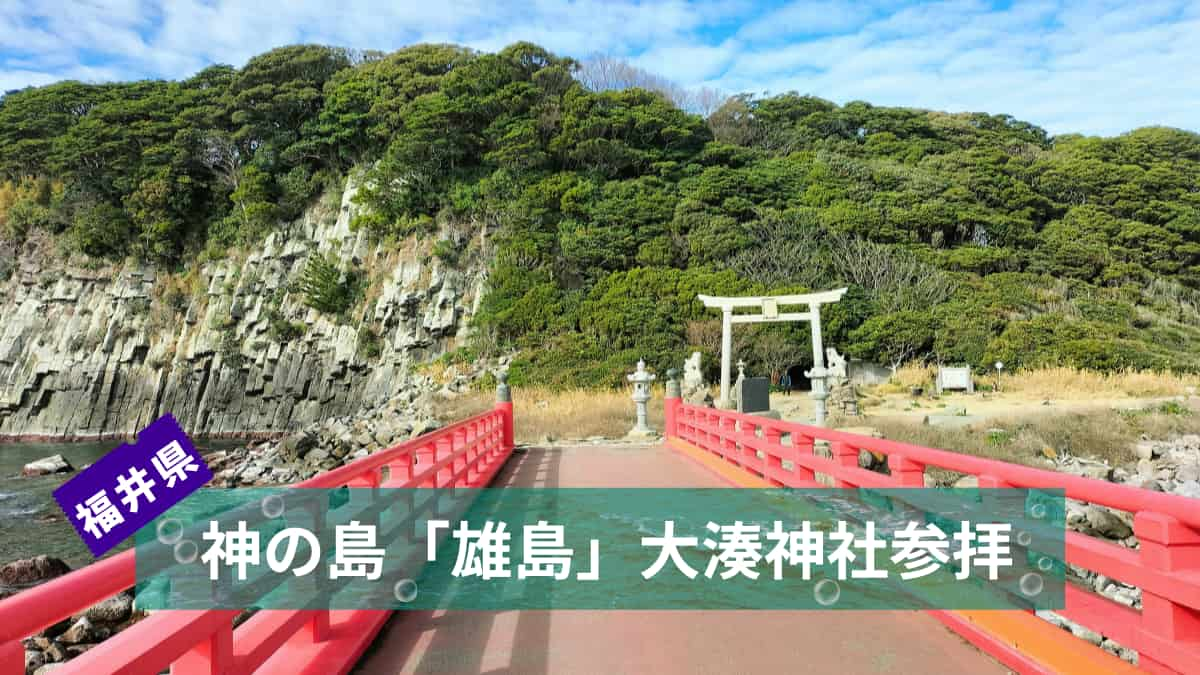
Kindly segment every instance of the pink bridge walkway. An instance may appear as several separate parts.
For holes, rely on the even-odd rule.
[[[375,675],[395,673],[755,673],[778,672],[927,673],[934,663],[940,672],[1004,673],[1009,671],[928,616],[917,612],[671,611],[594,611],[568,610],[490,612],[436,611],[395,613],[355,671]],[[721,487],[730,485],[714,472],[665,446],[599,446],[532,448],[515,454],[496,478],[497,487]]]

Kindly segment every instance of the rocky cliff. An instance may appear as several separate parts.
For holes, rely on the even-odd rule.
[[[334,194],[251,250],[173,272],[129,261],[121,265],[67,264],[8,251],[8,278],[0,283],[0,437],[68,439],[128,435],[168,411],[191,433],[210,435],[274,434],[384,403],[409,386],[413,365],[436,358],[462,338],[486,277],[485,263],[449,265],[429,254],[433,238],[383,246],[350,229],[355,183],[349,180],[339,202]],[[367,290],[349,320],[324,315],[306,306],[295,285],[311,255],[329,253],[363,273]]]

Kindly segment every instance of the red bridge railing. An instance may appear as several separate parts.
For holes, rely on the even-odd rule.
[[[57,668],[59,674],[131,673],[158,674],[169,667],[174,675],[208,675],[259,672],[306,673],[341,673],[349,670],[392,613],[387,610],[332,611],[322,610],[263,610],[235,629],[232,622],[240,612],[227,610],[157,612]],[[496,408],[293,485],[297,488],[378,487],[397,488],[483,487],[489,484],[513,450],[513,412],[504,384]],[[0,675],[23,675],[25,668],[22,640],[135,585],[134,550],[129,550],[18,594],[0,602]]]
[[[1063,488],[1067,497],[1135,514],[1133,531],[1141,546],[1135,550],[1072,531],[1065,534],[1066,562],[1142,590],[1142,610],[1137,610],[1068,583],[1065,609],[1057,613],[1139,653],[1139,667],[1155,673],[1200,673],[1200,500],[945,451],[723,410],[684,404],[680,398],[666,399],[666,433],[732,463],[774,485],[796,487],[866,487],[870,488],[923,487],[928,466],[978,477],[979,487]],[[859,468],[860,449],[886,457],[889,474]],[[828,441],[830,457],[814,453],[816,441]],[[818,482],[818,474],[826,477],[827,483]]]

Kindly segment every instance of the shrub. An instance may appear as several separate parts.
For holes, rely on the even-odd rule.
[[[358,354],[367,360],[373,360],[379,358],[382,352],[383,345],[383,341],[381,336],[368,326],[363,325],[359,330],[357,338],[357,348]]]
[[[289,321],[279,316],[276,311],[275,316],[269,317],[269,325],[268,330],[269,334],[274,341],[282,343],[293,341],[303,336],[307,329],[306,323]]]
[[[221,339],[219,346],[219,353],[221,354],[223,362],[227,364],[234,369],[241,369],[245,358],[241,352],[241,344],[235,330],[230,326],[222,330]]]
[[[345,315],[357,301],[362,293],[361,280],[356,270],[340,271],[340,261],[333,253],[312,255],[309,259],[299,281],[299,289],[304,296],[306,305],[320,312],[337,315]]]
[[[461,249],[453,240],[447,239],[440,239],[434,245],[432,251],[433,255],[449,265],[453,265],[457,263],[461,254]]]

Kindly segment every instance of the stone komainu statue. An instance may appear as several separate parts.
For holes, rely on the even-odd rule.
[[[708,385],[704,380],[701,365],[702,352],[696,351],[685,361],[681,391],[683,399],[689,404],[711,406],[713,401]]]
[[[844,414],[859,416],[857,389],[847,376],[846,359],[837,353],[835,349],[831,347],[826,349],[826,355],[828,363],[827,371],[829,378],[829,404],[833,410],[839,410]]]

